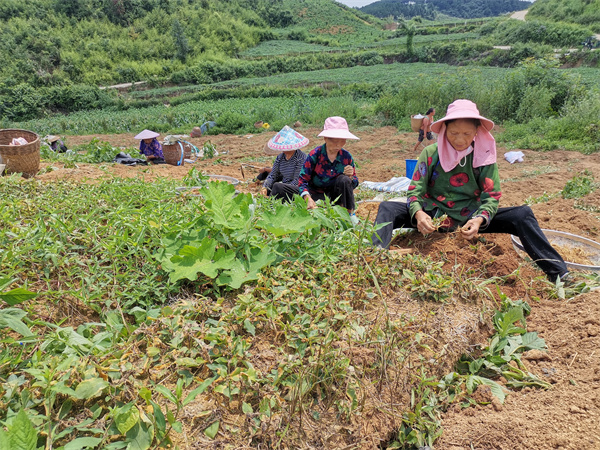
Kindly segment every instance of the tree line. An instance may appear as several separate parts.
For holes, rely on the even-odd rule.
[[[435,20],[438,14],[442,14],[454,17],[468,19],[472,18],[491,17],[498,16],[509,12],[527,9],[532,4],[528,2],[520,0],[415,0],[411,1],[395,0],[381,0],[360,8],[361,11],[381,18],[389,17],[409,19],[418,16],[431,20]]]

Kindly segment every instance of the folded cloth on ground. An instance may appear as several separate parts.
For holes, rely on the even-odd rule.
[[[524,156],[523,152],[519,151],[512,151],[504,154],[504,158],[511,164],[515,162],[523,162],[523,158]]]
[[[121,152],[120,151],[115,157],[113,161],[117,163],[130,166],[143,165],[148,165],[148,162],[145,160],[131,157],[131,155],[127,153]]]
[[[403,192],[407,191],[411,181],[408,177],[394,177],[389,180],[385,182],[379,182],[365,181],[360,184],[360,186],[366,188],[378,191],[389,192]]]

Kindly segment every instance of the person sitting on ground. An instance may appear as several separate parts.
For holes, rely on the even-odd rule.
[[[480,115],[476,103],[462,99],[449,104],[445,117],[432,124],[431,129],[438,134],[437,143],[427,146],[420,155],[408,192],[407,203],[388,201],[380,204],[374,226],[386,224],[371,237],[375,246],[389,248],[394,228],[415,228],[424,235],[438,230],[432,219],[445,217],[439,227],[441,231],[458,230],[465,239],[472,239],[479,233],[508,233],[519,237],[527,254],[543,271],[551,281],[568,279],[569,273],[563,259],[547,240],[529,206],[498,207],[501,194],[498,167],[496,163],[496,143],[490,132],[494,125],[492,121]]]
[[[424,117],[419,131],[418,141],[412,151],[416,152],[426,136],[430,145],[433,140],[433,136],[431,130],[431,124],[433,123],[433,119],[435,112],[435,108],[429,108]]]
[[[162,146],[156,138],[161,135],[160,134],[150,130],[145,129],[137,135],[134,138],[140,140],[140,154],[144,154],[149,163],[155,164],[159,164],[164,163],[164,158]]]
[[[299,149],[309,144],[308,139],[287,125],[265,144],[264,152],[270,155],[278,154],[274,162],[272,169],[268,172],[261,191],[262,194],[287,201],[291,201],[293,196],[293,192],[297,193],[297,188],[300,173],[307,155]],[[293,188],[290,193],[286,188],[288,185]]]
[[[359,184],[352,155],[343,148],[348,139],[359,140],[354,134],[350,133],[347,122],[343,117],[334,116],[326,119],[323,130],[318,136],[324,138],[324,144],[313,149],[309,154],[300,173],[298,191],[307,203],[307,209],[313,209],[317,207],[315,201],[324,200],[326,196],[333,202],[347,209],[353,224],[359,223],[354,213],[355,207],[354,190]]]
[[[44,139],[48,144],[51,150],[55,152],[59,152],[62,153],[67,152],[67,148],[63,141],[61,140],[59,136],[53,135],[49,135],[44,138]]]

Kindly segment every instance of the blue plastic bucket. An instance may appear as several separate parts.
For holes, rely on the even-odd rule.
[[[406,177],[412,179],[413,174],[418,160],[414,159],[407,159],[405,160],[406,164]]]

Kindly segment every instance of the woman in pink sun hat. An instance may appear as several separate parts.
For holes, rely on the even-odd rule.
[[[324,138],[325,143],[313,149],[307,157],[299,177],[299,193],[307,201],[307,209],[316,208],[316,201],[323,200],[327,197],[335,203],[344,207],[348,210],[353,224],[359,222],[354,214],[355,206],[354,195],[353,191],[359,184],[352,155],[343,148],[348,139],[357,140],[360,139],[350,132],[346,120],[342,117],[334,116],[326,119],[323,130],[318,136]]]
[[[501,195],[498,167],[496,163],[496,143],[490,132],[495,124],[480,114],[476,104],[469,100],[461,99],[449,104],[445,117],[431,124],[432,131],[438,134],[437,143],[427,146],[421,153],[409,189],[407,202],[381,202],[374,225],[386,224],[372,236],[373,245],[386,248],[390,245],[394,228],[415,228],[424,235],[437,231],[448,231],[459,230],[464,239],[472,239],[479,233],[506,233],[518,236],[530,258],[541,268],[550,280],[564,279],[568,271],[563,259],[547,240],[529,206],[522,206],[498,208]],[[446,217],[439,227],[435,226],[432,219],[442,216]]]

